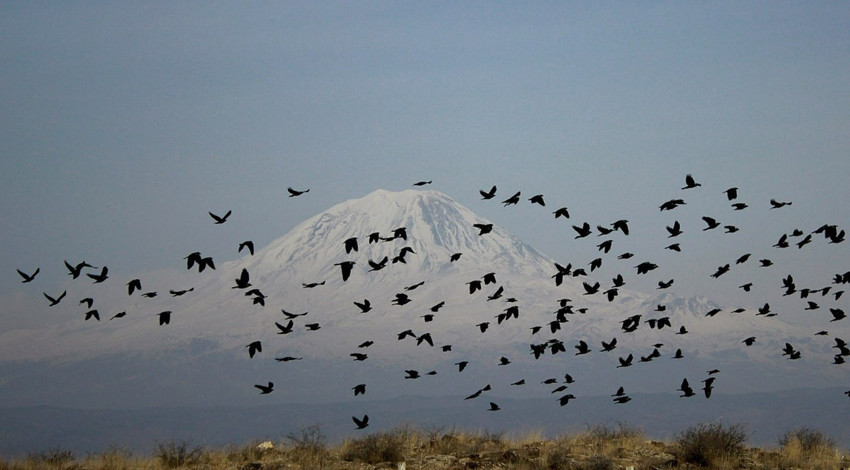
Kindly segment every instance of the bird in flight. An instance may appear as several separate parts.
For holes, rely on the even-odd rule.
[[[289,193],[289,197],[294,197],[299,196],[305,193],[309,192],[310,189],[300,190],[296,190],[288,186],[287,190]]]
[[[347,281],[351,273],[353,266],[357,262],[353,261],[344,261],[339,263],[335,263],[335,265],[340,266],[342,278],[343,282]]]
[[[498,188],[494,185],[489,191],[479,190],[479,192],[484,200],[492,199],[495,195],[497,189]]]
[[[240,252],[245,248],[247,248],[250,254],[253,255],[254,253],[254,245],[252,241],[248,240],[247,240],[243,242],[241,242],[238,246],[238,252]]]
[[[36,269],[32,274],[28,274],[23,272],[19,269],[17,271],[18,273],[23,279],[22,283],[27,283],[31,282],[40,271],[40,268],[36,268]]]
[[[274,386],[273,382],[268,382],[268,385],[266,385],[256,384],[255,387],[260,390],[260,394],[268,394],[272,392]]]
[[[701,186],[701,184],[696,182],[691,174],[687,174],[685,179],[686,185],[682,188],[680,189],[690,189],[695,188]]]
[[[413,184],[413,186],[424,186],[432,183],[431,179],[427,181],[420,181]]]
[[[56,305],[66,296],[67,292],[63,291],[60,295],[54,298],[45,293],[43,293],[44,297],[50,302],[51,307]]]
[[[92,274],[88,273],[87,276],[92,279],[93,279],[95,284],[104,282],[108,277],[107,272],[108,274],[108,269],[105,265],[102,269],[100,274]]]
[[[357,417],[352,417],[353,422],[355,423],[356,427],[357,430],[363,429],[367,427],[369,423],[369,419],[368,415],[364,415],[362,419],[358,419]]]
[[[233,211],[229,210],[222,216],[219,216],[209,211],[209,215],[213,218],[215,222],[213,223],[217,224],[221,224],[225,223]]]
[[[518,203],[519,201],[520,196],[521,192],[519,191],[509,198],[503,201],[502,202],[506,208],[509,205],[514,205]]]

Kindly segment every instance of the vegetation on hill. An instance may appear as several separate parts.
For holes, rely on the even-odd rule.
[[[483,469],[547,470],[552,469],[585,469],[589,470],[701,468],[722,469],[836,469],[850,467],[850,461],[828,436],[817,430],[803,427],[786,432],[771,449],[747,448],[748,433],[744,425],[715,422],[696,425],[683,430],[670,443],[649,440],[641,430],[625,424],[589,426],[584,432],[546,439],[534,434],[511,438],[498,433],[416,428],[408,426],[363,435],[336,445],[329,445],[320,427],[315,424],[288,435],[279,443],[255,442],[247,445],[213,449],[183,441],[160,442],[151,456],[140,456],[118,449],[111,449],[99,454],[79,457],[69,451],[56,448],[15,460],[0,461],[0,470],[24,470],[47,469],[67,470],[194,469],[278,470],[289,469],[365,470],[378,469],[430,469],[434,470]]]

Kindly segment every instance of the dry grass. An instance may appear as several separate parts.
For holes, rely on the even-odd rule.
[[[241,446],[210,449],[180,441],[160,442],[152,456],[139,456],[121,449],[110,449],[102,453],[81,458],[62,448],[56,448],[15,460],[0,460],[0,470],[163,470],[175,468],[214,470],[262,470],[305,469],[351,470],[396,469],[403,462],[407,470],[419,469],[450,470],[466,468],[532,470],[569,469],[585,470],[701,468],[732,469],[835,469],[850,466],[832,440],[821,432],[807,428],[790,431],[778,440],[778,449],[749,449],[745,447],[747,434],[741,425],[701,424],[684,430],[671,443],[650,441],[640,429],[621,423],[589,427],[583,432],[546,439],[539,431],[511,438],[487,431],[472,432],[455,429],[423,429],[407,426],[361,436],[330,447],[319,426],[311,426],[285,436],[282,443],[254,442]]]

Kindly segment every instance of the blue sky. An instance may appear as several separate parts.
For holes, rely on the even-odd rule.
[[[569,206],[574,223],[606,224],[623,217],[644,228],[632,242],[655,257],[674,216],[657,214],[659,203],[682,194],[685,174],[692,173],[703,184],[686,218],[699,221],[698,209],[751,226],[734,241],[704,241],[687,259],[666,261],[683,294],[702,291],[709,273],[750,246],[770,245],[786,230],[850,222],[847,182],[850,167],[850,4],[837,2],[297,2],[250,4],[231,2],[1,2],[0,53],[4,65],[0,85],[0,216],[3,220],[0,295],[21,289],[16,269],[42,271],[39,290],[53,291],[66,276],[62,261],[86,261],[126,274],[181,265],[184,255],[198,249],[228,260],[237,257],[234,240],[253,239],[259,248],[330,205],[380,189],[400,190],[421,179],[559,260],[585,262],[597,256],[591,244],[576,245],[568,224],[555,225],[548,213],[528,204],[507,208],[480,201],[476,190],[498,184],[499,196],[544,194],[550,207]],[[788,262],[814,278],[850,269],[850,259],[844,246],[812,249]],[[753,212],[728,216],[722,190],[738,186]],[[222,213],[233,209],[231,223],[214,231],[207,211]],[[779,215],[766,211],[770,197],[796,202]],[[312,188],[303,198],[288,199],[285,187]],[[694,264],[701,270],[688,285]]]

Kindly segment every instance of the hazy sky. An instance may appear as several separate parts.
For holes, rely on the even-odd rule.
[[[658,205],[674,196],[700,200],[683,218],[699,221],[700,209],[731,219],[722,191],[736,185],[752,211],[735,220],[750,227],[734,244],[705,242],[697,251],[701,278],[754,245],[770,247],[785,230],[850,223],[850,157],[850,4],[843,2],[524,2],[5,2],[0,2],[0,174],[1,264],[0,294],[8,295],[22,287],[16,269],[42,271],[35,292],[55,290],[66,277],[62,260],[86,261],[125,274],[181,265],[183,256],[198,249],[228,260],[237,257],[234,240],[253,239],[259,248],[331,205],[379,189],[402,190],[421,180],[511,231],[554,259],[584,263],[597,256],[590,242],[578,248],[568,223],[549,221],[553,209],[568,205],[575,223],[606,224],[625,217],[638,227],[634,244],[666,245],[664,226],[678,216],[659,214]],[[850,255],[843,245],[825,250],[814,246],[797,268],[836,272],[831,264],[850,269]],[[524,201],[516,208],[479,200],[478,189],[499,185],[499,200],[521,190],[524,198],[541,192],[548,199],[546,211]],[[221,213],[234,211],[228,224],[215,231],[207,212]],[[771,196],[796,203],[779,214],[766,210]],[[690,172],[704,185],[688,194],[679,190]],[[286,186],[312,189],[305,197],[287,198]],[[687,263],[673,269],[686,285]]]

